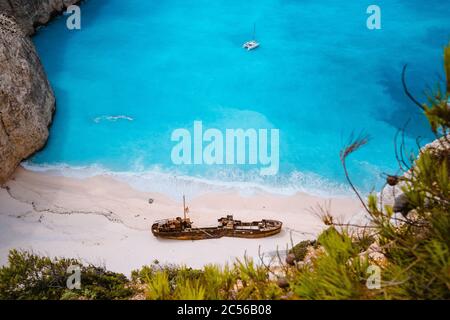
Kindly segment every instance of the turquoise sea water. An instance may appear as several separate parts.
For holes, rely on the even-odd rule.
[[[442,48],[450,39],[450,1],[377,0],[382,11],[382,30],[367,30],[366,25],[368,1],[294,0],[164,0],[88,0],[82,6],[82,30],[72,31],[67,30],[65,17],[61,17],[39,31],[34,40],[57,97],[57,109],[46,148],[34,156],[28,164],[55,167],[62,166],[87,167],[151,178],[155,181],[180,175],[225,182],[243,182],[293,190],[345,192],[343,171],[339,159],[339,151],[351,133],[363,131],[373,136],[370,144],[349,159],[349,167],[358,186],[366,192],[381,184],[383,172],[395,173],[397,169],[393,141],[396,130],[410,120],[405,140],[408,146],[414,149],[416,137],[421,136],[427,142],[427,125],[418,111],[403,94],[400,78],[402,66],[409,63],[408,81],[412,92],[423,100],[422,88],[434,85],[442,76]],[[276,128],[280,130],[280,170],[277,176],[262,177],[255,166],[175,166],[171,161],[171,132],[178,128],[192,129],[194,120],[201,120],[206,128]],[[242,43],[252,38],[253,24],[262,47],[250,53],[242,49]]]

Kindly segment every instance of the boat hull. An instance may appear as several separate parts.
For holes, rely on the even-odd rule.
[[[247,238],[262,238],[275,235],[281,232],[282,227],[282,223],[278,221],[270,221],[274,226],[263,230],[239,229],[229,229],[221,227],[203,228],[193,228],[181,231],[161,231],[158,229],[159,225],[155,223],[152,227],[152,232],[155,237],[167,239],[180,240],[198,240],[215,239],[224,237]]]

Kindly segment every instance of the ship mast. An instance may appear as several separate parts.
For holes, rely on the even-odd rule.
[[[183,209],[184,215],[184,219],[185,221],[187,217],[186,216],[186,208],[185,199],[185,195],[183,195]]]

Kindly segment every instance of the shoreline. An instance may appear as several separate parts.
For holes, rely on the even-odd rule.
[[[182,215],[182,202],[161,193],[139,191],[125,182],[108,175],[101,175],[83,178],[64,177],[41,172],[35,172],[19,167],[8,182],[0,190],[0,265],[7,263],[7,254],[10,249],[24,249],[51,256],[74,257],[89,263],[104,264],[108,269],[129,275],[131,271],[156,260],[163,264],[180,264],[196,268],[211,263],[223,264],[245,255],[259,260],[258,252],[269,253],[284,249],[300,241],[314,238],[324,227],[320,220],[312,211],[319,205],[327,205],[333,214],[345,220],[358,221],[364,218],[361,206],[356,198],[344,197],[322,197],[301,193],[290,195],[271,194],[263,191],[245,195],[234,192],[206,192],[187,199],[194,226],[216,226],[218,218],[232,213],[236,219],[245,220],[275,219],[283,221],[283,230],[279,235],[261,239],[247,239],[225,238],[211,240],[189,241],[165,240],[155,238],[150,231],[151,224],[156,220],[171,218]]]
[[[249,195],[257,193],[264,193],[285,196],[290,196],[300,193],[323,198],[350,198],[355,195],[347,183],[335,182],[313,173],[306,173],[295,171],[289,174],[282,175],[282,182],[278,181],[264,180],[252,181],[260,177],[258,173],[252,172],[244,173],[244,177],[238,171],[235,178],[231,175],[209,177],[193,176],[175,171],[165,170],[157,166],[148,170],[128,171],[114,171],[97,164],[85,166],[74,166],[63,163],[59,164],[36,164],[25,161],[20,166],[28,171],[59,177],[67,177],[77,179],[82,179],[100,176],[106,176],[125,183],[141,192],[160,193],[165,194],[176,201],[180,199],[183,194],[192,197],[209,192],[234,192],[244,195]]]

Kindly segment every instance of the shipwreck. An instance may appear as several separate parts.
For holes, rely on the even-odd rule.
[[[185,199],[183,196],[183,201],[184,217],[179,217],[172,219],[168,219],[157,221],[152,225],[151,229],[154,236],[160,238],[180,240],[193,240],[214,239],[224,237],[251,238],[259,238],[268,237],[280,233],[282,226],[282,221],[264,219],[259,221],[245,222],[238,220],[234,220],[232,214],[218,219],[218,225],[214,227],[193,227],[193,223],[187,215],[189,209],[185,206]]]

